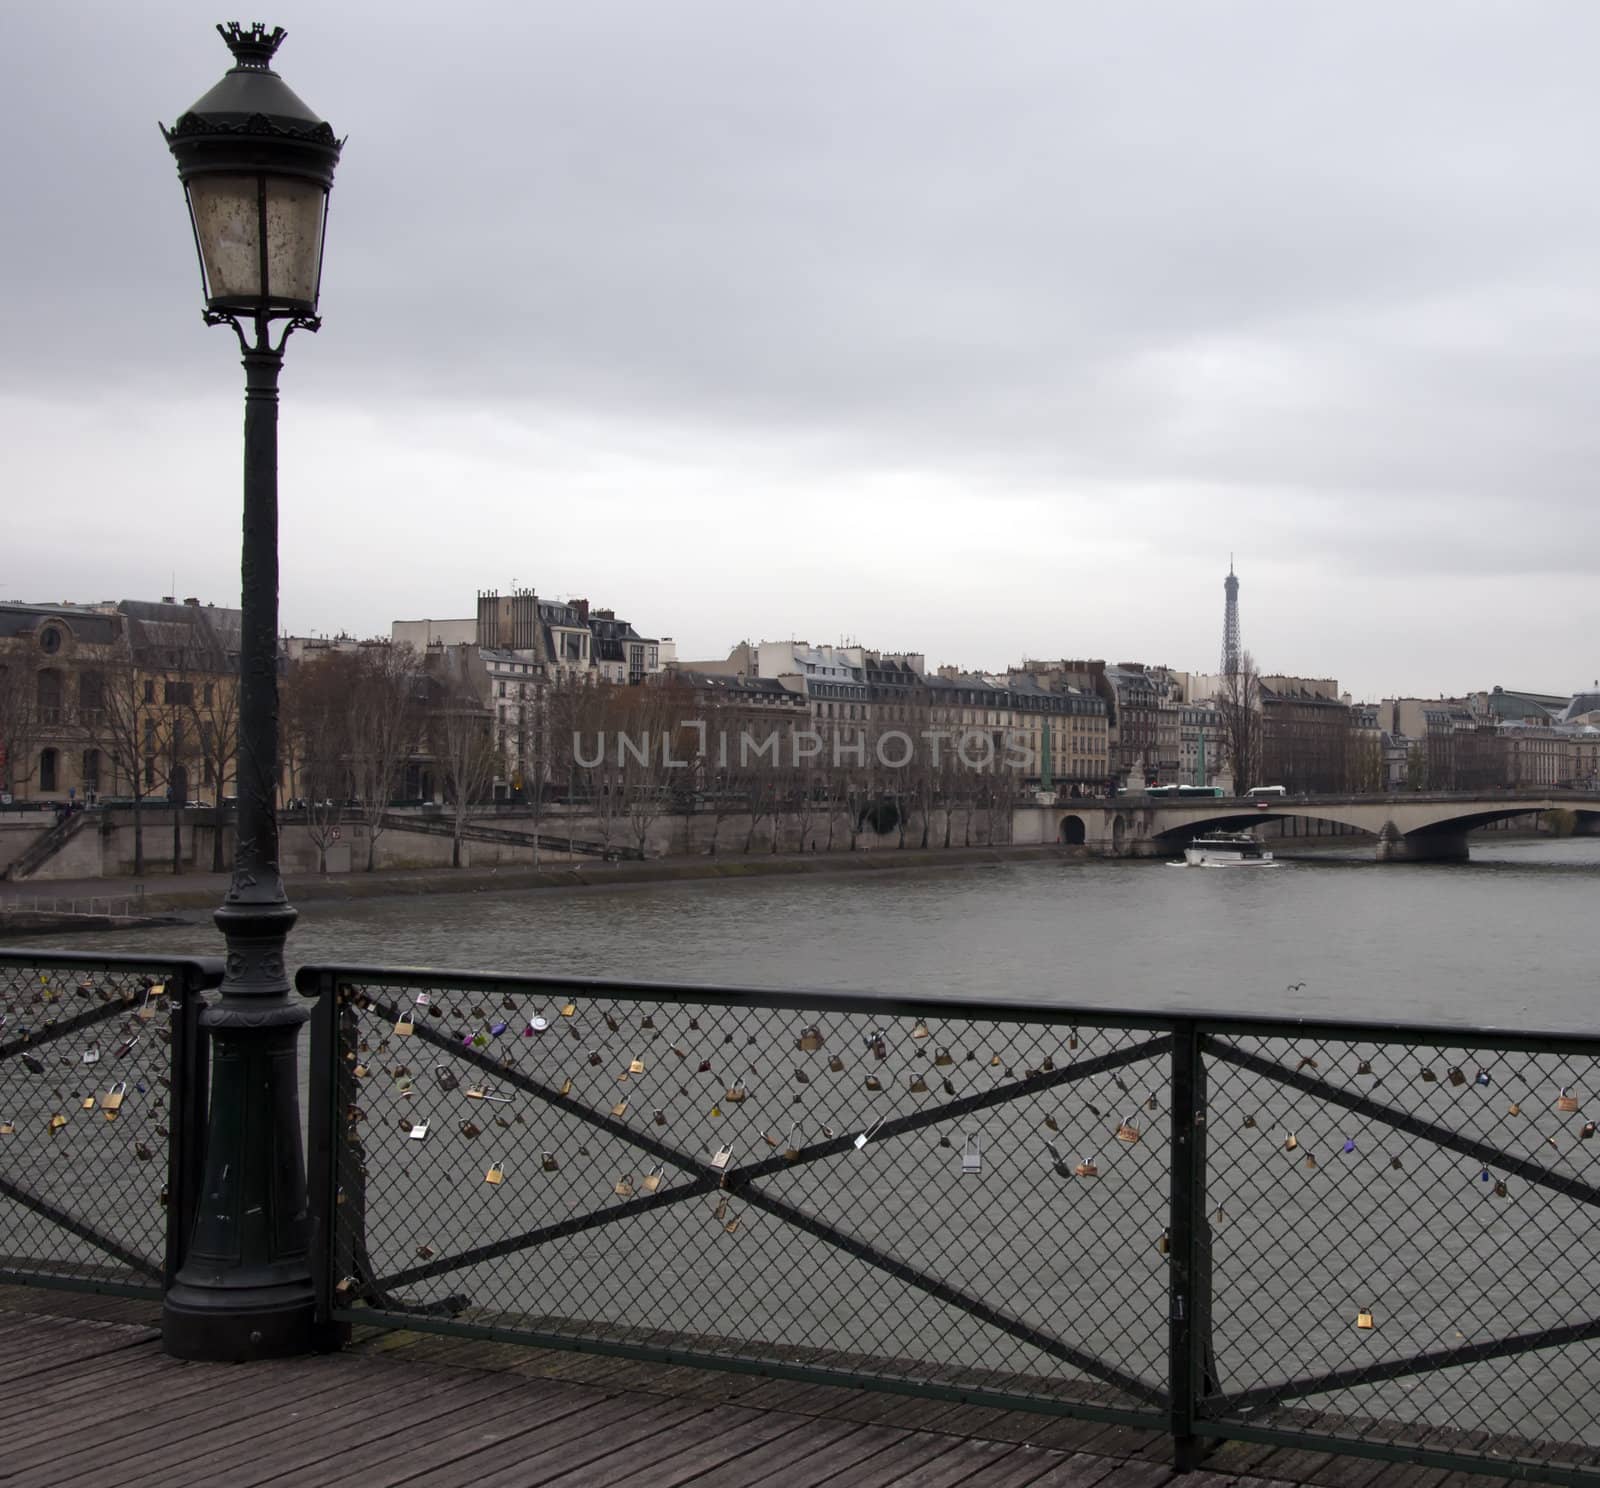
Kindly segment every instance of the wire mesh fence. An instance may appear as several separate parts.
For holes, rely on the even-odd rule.
[[[184,1105],[194,1094],[183,1072],[193,1066],[200,987],[216,982],[215,972],[196,962],[167,963],[44,952],[0,953],[0,1280],[159,1296],[176,1260],[169,1238],[169,1216],[189,1201],[172,1193],[175,1169],[185,1170],[197,1133]]]
[[[1241,1437],[1574,1483],[1600,1483],[1596,1206],[1600,1043],[1552,1035],[1455,1037],[1437,1032],[798,994],[753,993],[336,967],[303,970],[301,990],[322,992],[313,1051],[313,1206],[328,1216],[325,1294],[336,1319],[466,1332],[953,1395],[1159,1426],[1179,1439]]]
[[[340,979],[331,1102],[337,1140],[331,1168],[336,1300],[410,1317],[549,1340],[640,1348],[752,1366],[786,1366],[1092,1407],[1161,1420],[1166,1379],[1167,1083],[1163,1035],[1125,1027],[790,1004],[766,1007],[477,983],[422,986]]]
[[[1600,1178],[1592,1093],[1600,1076],[1593,1049],[1370,1041],[1345,1035],[1293,1040],[1238,1033],[1207,1039],[1209,1180],[1208,1215],[1213,1258],[1215,1389],[1202,1411],[1224,1429],[1287,1426],[1299,1436],[1371,1445],[1418,1437],[1498,1471],[1509,1461],[1559,1467],[1594,1463],[1599,1445],[1600,1242],[1594,1233]]]

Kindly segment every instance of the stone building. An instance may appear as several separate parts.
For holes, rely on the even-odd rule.
[[[93,801],[103,796],[133,796],[210,804],[232,792],[237,734],[237,678],[240,614],[235,610],[166,598],[158,602],[128,600],[93,604],[0,604],[0,792],[19,800]]]

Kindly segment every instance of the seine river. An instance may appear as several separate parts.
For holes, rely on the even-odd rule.
[[[1470,864],[1377,865],[1366,851],[1307,854],[1272,869],[1179,871],[1151,862],[1035,862],[902,874],[858,873],[562,891],[486,892],[305,905],[290,944],[295,962],[327,959],[454,968],[1052,1000],[1099,1007],[1184,1008],[1584,1029],[1594,1026],[1595,913],[1600,907],[1600,839],[1510,841],[1479,838]],[[71,948],[218,952],[219,938],[204,915],[178,929],[71,937]]]

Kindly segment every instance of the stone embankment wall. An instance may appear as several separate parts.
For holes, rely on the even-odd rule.
[[[896,825],[881,833],[863,825],[853,836],[843,815],[834,818],[831,847],[827,821],[817,816],[804,822],[736,814],[718,821],[707,812],[688,816],[664,814],[642,825],[647,858],[710,856],[715,835],[718,857],[729,860],[801,852],[834,853],[914,849],[922,847],[922,820],[913,818],[903,836]],[[134,830],[131,810],[98,811],[28,882],[126,876],[134,873]],[[532,835],[536,827],[544,843],[537,855],[538,865],[598,861],[595,851],[565,852],[558,841],[569,834],[579,843],[630,851],[640,845],[640,827],[624,816],[612,820],[546,810],[538,820],[508,813],[487,813],[476,819],[485,826]],[[379,870],[451,868],[451,837],[388,827],[377,835],[374,861]],[[212,812],[198,810],[181,812],[179,850],[182,870],[205,872],[212,867]],[[173,863],[172,817],[164,808],[142,813],[145,874],[171,873]],[[361,873],[367,867],[368,829],[358,820],[344,820],[337,841],[328,846],[326,868],[329,874]],[[1009,814],[992,831],[985,813],[956,811],[948,824],[951,848],[1002,845],[1010,840]],[[461,867],[533,867],[536,858],[530,845],[466,840],[461,851]],[[289,821],[280,828],[280,865],[286,876],[318,873],[319,853],[305,825]],[[30,813],[0,821],[0,870],[54,824],[53,814]],[[945,813],[936,811],[929,823],[928,849],[944,847]],[[224,826],[223,863],[231,865],[234,830]]]

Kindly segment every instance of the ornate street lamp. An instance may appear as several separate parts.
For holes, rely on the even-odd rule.
[[[293,329],[316,329],[327,199],[342,143],[270,68],[284,30],[234,24],[217,28],[234,56],[234,67],[164,133],[186,193],[202,276],[206,324],[229,324],[239,338],[246,378],[236,858],[231,884],[214,919],[227,940],[226,972],[218,1002],[202,1015],[212,1037],[212,1083],[203,1184],[185,1261],[164,1302],[163,1335],[167,1353],[191,1359],[246,1359],[305,1352],[313,1346],[314,1297],[309,1264],[306,1186],[297,1097],[297,1040],[307,1012],[291,999],[283,949],[297,914],[288,904],[277,861],[277,385],[285,341]]]

